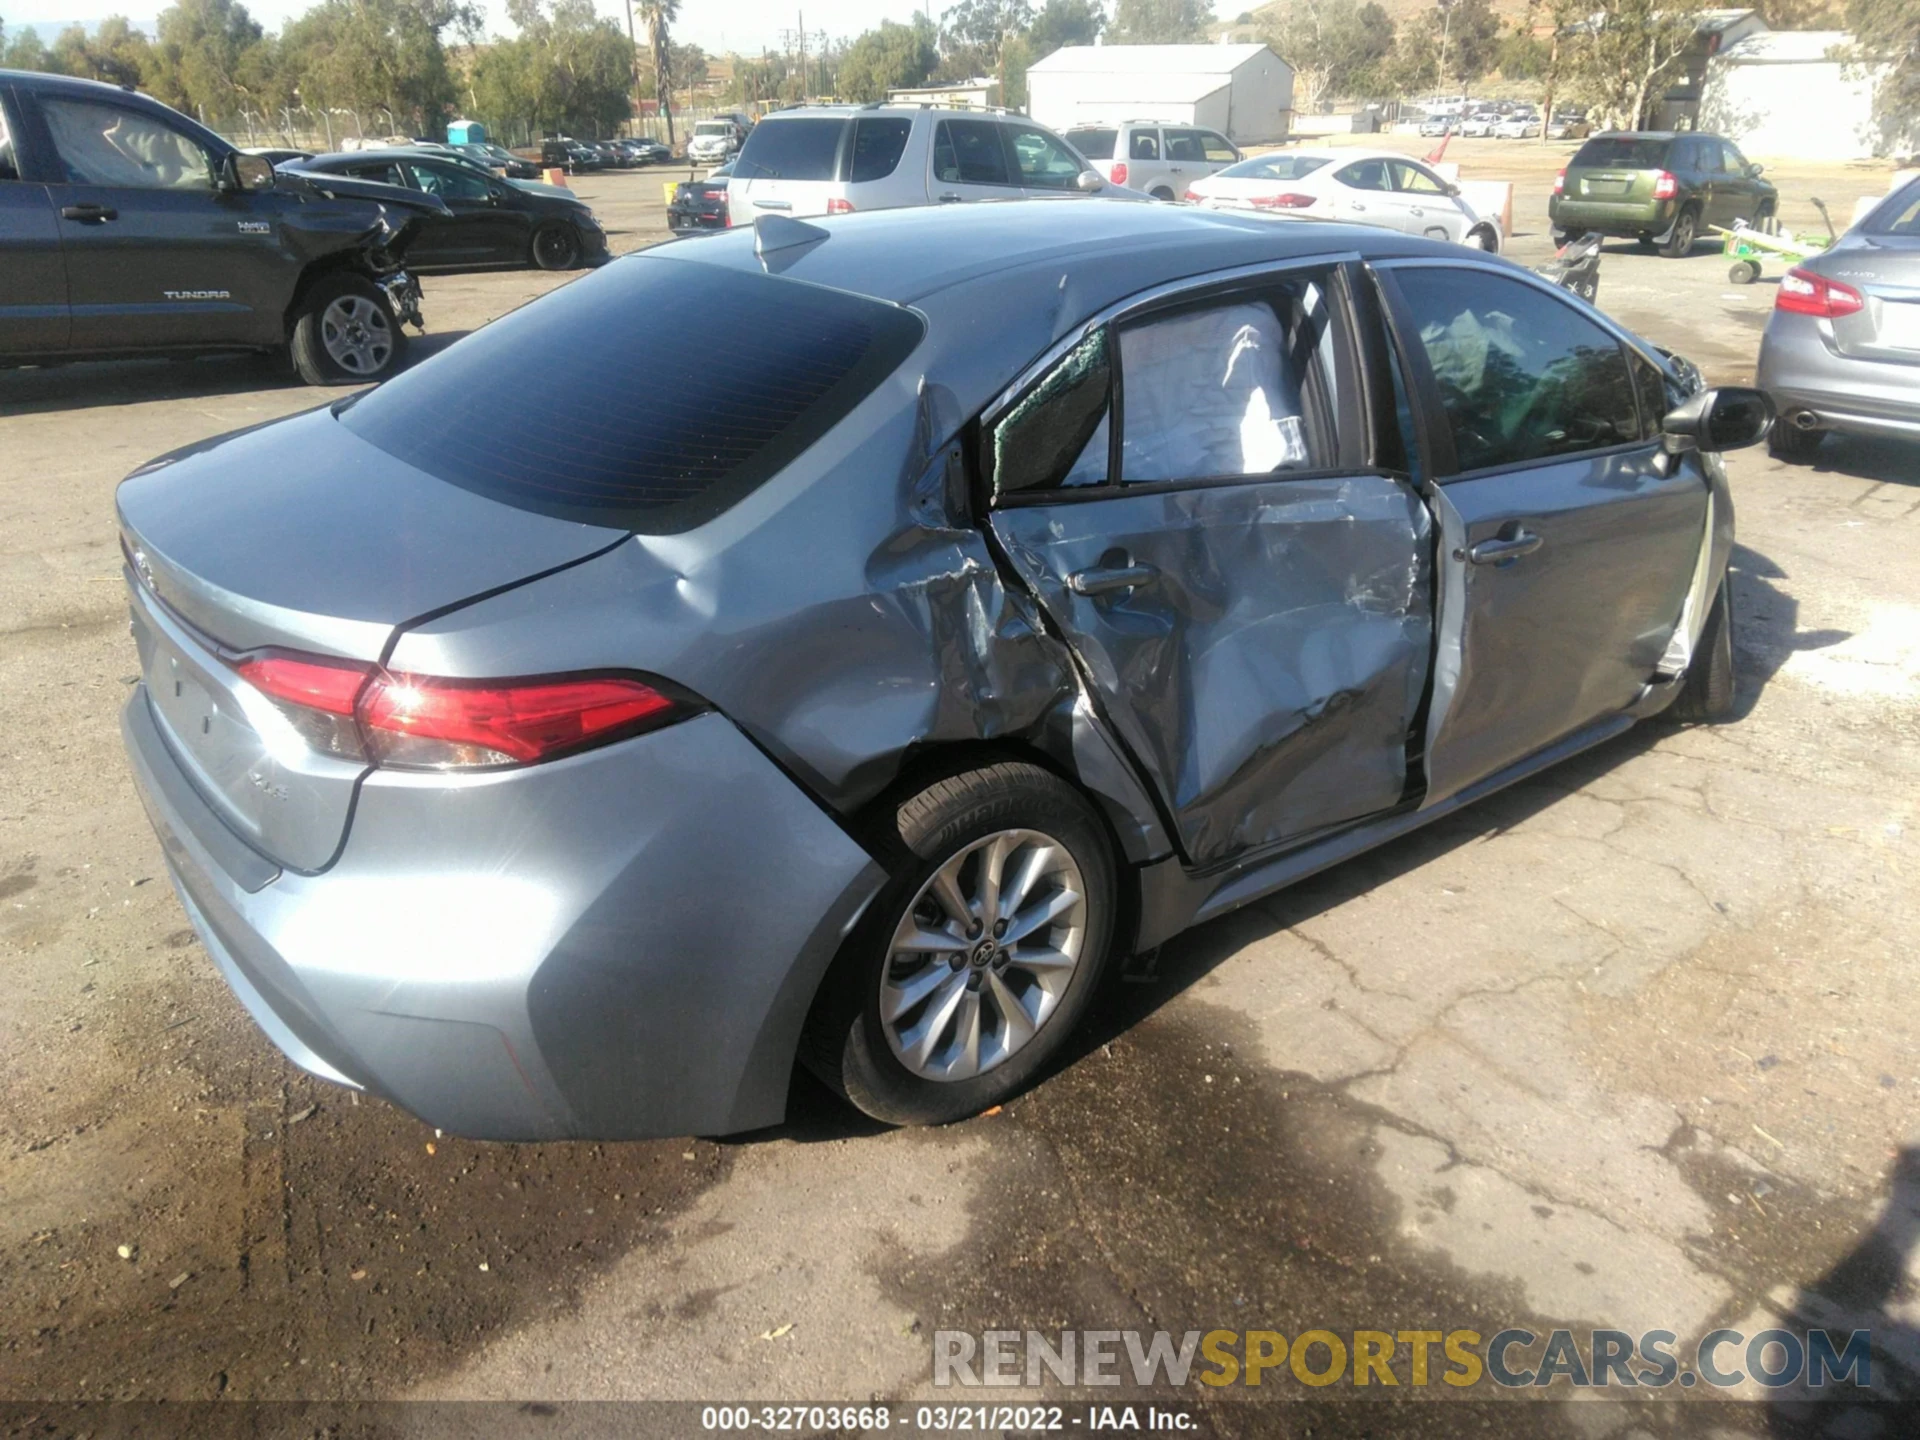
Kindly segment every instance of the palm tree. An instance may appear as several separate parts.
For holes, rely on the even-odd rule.
[[[675,144],[674,124],[671,109],[671,79],[669,25],[678,18],[679,0],[640,0],[639,8],[648,29],[654,62],[656,93],[661,112],[667,123],[669,147]]]

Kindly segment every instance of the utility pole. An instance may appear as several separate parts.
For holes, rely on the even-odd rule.
[[[1541,121],[1540,144],[1544,147],[1548,142],[1548,134],[1553,116],[1553,98],[1556,85],[1560,29],[1556,19],[1550,45],[1549,66],[1545,89]]]
[[[633,120],[629,127],[630,134],[633,133],[641,112],[641,73],[637,37],[632,0],[626,0],[626,13],[629,27],[630,51],[633,91]]]
[[[1445,79],[1446,69],[1446,55],[1450,30],[1451,13],[1455,0],[1438,0],[1438,5],[1443,17],[1443,31],[1438,60],[1438,71],[1436,81],[1437,90],[1441,100],[1447,98],[1448,91]]]

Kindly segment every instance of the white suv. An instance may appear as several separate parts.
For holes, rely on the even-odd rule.
[[[1090,168],[1086,159],[1054,133],[1019,115],[992,111],[873,105],[797,107],[764,117],[750,133],[734,166],[727,192],[731,225],[749,225],[763,213],[794,217],[994,199],[1120,193]]]
[[[735,153],[740,144],[738,127],[730,120],[709,120],[698,122],[689,141],[687,154],[690,162],[702,164],[719,164]]]
[[[1115,184],[1167,201],[1179,199],[1193,183],[1243,159],[1240,149],[1218,132],[1201,127],[1167,124],[1155,121],[1130,121],[1110,126],[1076,126],[1066,132],[1067,141],[1088,158],[1100,174]]]

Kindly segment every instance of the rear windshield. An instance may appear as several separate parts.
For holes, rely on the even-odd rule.
[[[1263,180],[1296,180],[1322,168],[1329,163],[1329,158],[1294,154],[1273,154],[1250,159],[1227,167],[1217,173],[1218,178],[1241,178]]]
[[[835,180],[837,156],[847,121],[844,117],[812,117],[791,119],[770,119],[760,122],[748,136],[737,163],[737,173],[744,179],[773,179],[818,181]]]
[[[511,313],[338,411],[340,424],[390,455],[451,484],[539,514],[650,533],[674,533],[722,513],[801,454],[892,373],[919,342],[924,326],[913,312],[864,297],[780,277],[658,257],[618,261]],[[699,344],[655,344],[645,337],[699,335]]]
[[[1654,169],[1664,166],[1671,141],[1667,139],[1629,136],[1603,136],[1589,139],[1576,154],[1569,167],[1639,169]]]
[[[1065,138],[1087,159],[1108,160],[1113,159],[1117,138],[1117,130],[1110,128],[1088,128],[1084,129],[1071,129],[1065,132]]]
[[[1864,234],[1885,237],[1920,237],[1920,181],[1916,181],[1897,192],[1869,214],[1860,227]]]
[[[701,122],[697,124],[695,134],[700,135],[714,135],[723,136],[731,134],[734,127],[728,122]]]

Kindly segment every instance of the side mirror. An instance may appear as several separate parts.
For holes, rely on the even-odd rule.
[[[1075,188],[1084,193],[1095,193],[1105,188],[1106,180],[1096,171],[1089,169],[1080,172],[1075,181]]]
[[[1667,451],[1676,454],[1691,450],[1721,451],[1749,447],[1765,439],[1775,419],[1775,407],[1764,391],[1742,387],[1719,387],[1701,390],[1665,416],[1662,428]]]
[[[1747,167],[1747,175],[1751,178],[1758,178],[1764,171],[1764,165],[1757,163],[1750,163]]]
[[[218,188],[225,191],[257,191],[271,188],[274,183],[274,171],[270,162],[263,157],[235,152],[226,157],[220,168]]]
[[[1462,193],[1461,187],[1457,184],[1447,182],[1443,184],[1444,193],[1450,198],[1458,198]]]

